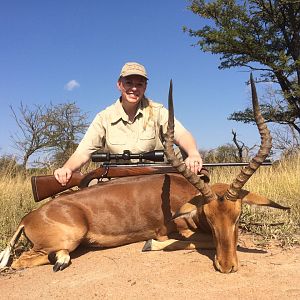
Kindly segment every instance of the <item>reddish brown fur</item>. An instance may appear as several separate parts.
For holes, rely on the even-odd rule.
[[[197,190],[189,184],[182,176],[177,174],[163,175],[159,174],[150,176],[139,176],[132,178],[124,178],[100,184],[72,194],[64,195],[50,201],[38,209],[31,212],[22,219],[21,224],[27,237],[33,244],[33,250],[47,253],[56,252],[62,249],[66,249],[71,253],[80,243],[103,247],[112,247],[159,237],[167,232],[168,223],[180,206],[198,194]],[[27,259],[23,261],[22,257],[12,265],[16,267],[26,267],[35,264]]]
[[[192,244],[178,243],[160,244],[161,249],[188,249],[196,247],[211,248],[216,244],[216,267],[223,272],[237,271],[238,263],[236,252],[237,240],[237,223],[241,209],[241,199],[234,202],[226,200],[222,201],[214,200],[203,205],[203,198],[195,188],[182,176],[178,174],[140,176],[115,180],[97,185],[81,191],[61,196],[48,202],[38,209],[31,212],[23,218],[20,225],[24,227],[25,236],[34,244],[32,250],[24,253],[11,265],[15,268],[28,267],[48,263],[48,254],[56,254],[56,263],[53,270],[64,269],[69,263],[69,253],[76,249],[80,244],[85,244],[100,247],[113,247],[144,240],[155,239],[159,241],[165,241],[170,238],[183,239],[189,238]],[[251,195],[252,202],[258,199],[260,204],[268,205],[268,199],[241,190],[242,197]],[[228,188],[227,184],[214,184],[211,189],[218,195],[223,195]],[[175,214],[179,215],[173,221],[172,218]],[[210,237],[214,236],[214,242]]]
[[[16,268],[27,267],[47,263],[49,254],[54,253],[56,261],[54,267],[55,271],[64,269],[70,262],[69,253],[82,243],[103,247],[113,247],[144,240],[155,239],[162,242],[148,241],[143,250],[176,249],[189,249],[197,247],[216,247],[215,267],[223,273],[235,272],[238,268],[237,247],[238,224],[242,202],[246,202],[250,204],[265,205],[282,209],[288,209],[261,196],[250,193],[242,188],[246,182],[258,168],[267,156],[271,148],[271,136],[260,113],[254,83],[251,75],[254,115],[262,140],[261,146],[258,153],[240,173],[230,186],[225,184],[216,184],[210,187],[188,169],[176,156],[173,150],[174,126],[174,117],[172,95],[172,84],[170,85],[169,100],[169,120],[165,146],[167,158],[185,178],[177,174],[142,176],[118,179],[111,182],[100,184],[72,194],[61,196],[25,216],[11,241],[6,249],[0,253],[0,267],[7,265],[8,257],[22,230],[33,244],[33,250],[24,253],[12,266]],[[180,240],[169,240],[169,238],[175,238]]]

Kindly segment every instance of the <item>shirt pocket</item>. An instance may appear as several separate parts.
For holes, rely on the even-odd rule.
[[[150,127],[146,127],[146,129],[142,131],[139,137],[139,147],[141,151],[151,151],[155,149],[156,143],[156,132],[155,127],[149,126]]]
[[[114,125],[109,127],[107,131],[106,138],[108,142],[108,144],[115,145],[125,145],[127,141],[127,133],[126,129],[124,125],[120,123]]]
[[[117,135],[111,134],[113,135],[109,135],[108,140],[110,144],[115,145],[125,145],[126,143],[126,137],[123,135]]]
[[[153,127],[147,127],[146,129],[141,132],[140,136],[140,140],[148,140],[155,139],[155,128]]]

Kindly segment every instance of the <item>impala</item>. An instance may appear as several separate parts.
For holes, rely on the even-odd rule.
[[[61,195],[28,214],[24,216],[8,245],[0,254],[0,267],[7,266],[12,251],[22,232],[32,244],[32,249],[21,254],[19,258],[11,264],[15,269],[53,263],[53,271],[64,270],[70,263],[70,253],[82,244],[100,247],[113,247],[141,241],[147,241],[143,250],[167,250],[205,248],[216,248],[215,266],[220,272],[227,273],[237,271],[238,267],[237,248],[238,223],[241,212],[242,203],[262,205],[283,209],[288,209],[264,197],[242,189],[246,182],[258,168],[268,155],[271,148],[271,136],[260,113],[255,87],[251,76],[252,98],[256,122],[261,136],[261,146],[257,154],[230,185],[218,183],[211,186],[186,168],[185,164],[176,158],[173,149],[174,125],[174,116],[172,96],[172,82],[169,93],[169,117],[165,148],[166,155],[172,165],[177,168],[180,174],[163,174],[116,179],[65,195]]]

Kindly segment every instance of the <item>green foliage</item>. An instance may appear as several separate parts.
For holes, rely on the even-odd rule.
[[[263,116],[266,122],[276,122],[280,124],[289,124],[292,117],[291,112],[286,110],[283,106],[276,106],[276,107],[268,103],[266,104],[259,105]],[[247,108],[243,111],[240,111],[232,113],[229,117],[228,119],[231,120],[239,121],[245,123],[251,123],[255,124],[255,121],[253,115],[253,111],[251,108]]]
[[[230,0],[204,1],[206,0],[194,0],[189,8],[194,13],[202,17],[213,21],[214,26],[207,25],[199,30],[188,30],[189,34],[200,39],[197,43],[203,51],[211,52],[214,54],[222,54],[220,68],[228,68],[236,66],[249,66],[248,63],[255,62],[267,66],[268,70],[262,69],[264,71],[270,71],[269,75],[274,77],[273,71],[284,71],[289,75],[293,74],[299,66],[299,49],[292,48],[297,45],[297,37],[299,33],[300,21],[300,2],[291,1],[287,2],[273,0],[269,1],[257,0],[240,1]]]
[[[291,126],[300,137],[300,9],[300,1],[276,0],[247,0],[243,1],[229,0],[217,0],[213,1],[193,0],[188,8],[195,14],[208,20],[206,25],[196,30],[184,28],[189,35],[197,39],[196,45],[203,51],[221,55],[220,69],[235,67],[246,67],[250,69],[259,71],[263,81],[268,81],[279,84],[284,101],[279,108],[271,104],[263,107],[267,121]],[[232,120],[247,122],[253,122],[252,109],[248,108],[243,112],[238,112],[231,115]]]

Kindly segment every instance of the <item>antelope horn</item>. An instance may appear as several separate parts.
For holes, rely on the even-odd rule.
[[[204,183],[204,181],[200,179],[197,175],[188,169],[184,162],[177,157],[175,153],[173,148],[174,134],[174,114],[173,99],[172,92],[173,88],[171,79],[170,84],[168,102],[169,116],[168,121],[168,125],[166,134],[165,139],[165,153],[168,160],[172,166],[176,168],[178,172],[184,176],[188,181],[200,191],[207,201],[209,201],[216,198],[216,195],[212,191],[209,185]]]
[[[253,110],[255,121],[257,125],[261,138],[261,143],[260,148],[258,152],[255,157],[251,159],[248,166],[241,170],[240,174],[236,178],[232,183],[224,195],[224,199],[231,200],[237,200],[239,192],[245,184],[259,167],[269,154],[272,147],[272,138],[264,119],[260,111],[255,85],[252,74],[251,72],[250,78],[252,97]]]

